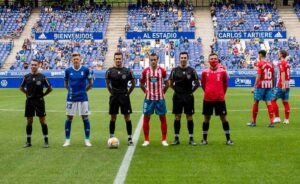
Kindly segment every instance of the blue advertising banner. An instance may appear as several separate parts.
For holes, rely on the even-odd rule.
[[[253,87],[255,81],[255,77],[256,71],[252,70],[248,70],[232,71],[228,71],[230,77],[228,83],[230,87]],[[29,72],[27,71],[0,71],[0,88],[19,88],[22,81],[23,76]],[[44,71],[43,74],[47,76],[51,84],[55,88],[63,88],[64,82],[64,71]],[[93,88],[105,88],[105,71],[95,71],[93,76],[94,80]],[[292,70],[291,74],[290,87],[300,87],[300,70]],[[136,79],[136,86],[139,87],[140,85],[138,80],[140,76],[141,72],[140,70],[134,70],[133,72]],[[201,76],[201,71],[197,71],[198,75]],[[130,82],[127,84],[130,86]]]
[[[126,38],[129,39],[137,38],[146,39],[178,39],[181,37],[183,37],[189,39],[195,39],[195,32],[127,32],[126,34]]]
[[[89,40],[93,39],[94,40],[98,40],[103,39],[103,33],[101,32],[47,32],[43,33],[35,33],[35,40]]]
[[[273,39],[285,39],[287,38],[287,34],[286,31],[218,31],[217,34],[218,39],[251,39],[256,38]]]

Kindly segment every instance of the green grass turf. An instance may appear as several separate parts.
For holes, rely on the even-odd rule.
[[[174,147],[161,147],[160,142],[161,137],[160,130],[160,124],[157,117],[153,115],[150,126],[150,133],[151,145],[146,148],[142,147],[143,135],[141,134],[125,183],[260,183],[299,183],[300,163],[300,146],[299,124],[300,100],[299,95],[300,89],[291,89],[291,114],[290,123],[287,127],[279,124],[273,129],[267,128],[268,118],[265,104],[261,103],[258,118],[258,127],[252,128],[244,126],[251,118],[252,97],[248,89],[229,89],[227,97],[228,117],[231,127],[232,138],[235,142],[235,146],[226,146],[221,124],[216,116],[212,118],[209,134],[209,145],[192,147],[187,145],[188,138],[185,116],[182,117],[181,140],[181,145]],[[93,89],[89,94],[91,110],[105,112],[95,112],[90,116],[91,124],[91,140],[93,147],[87,149],[84,145],[84,137],[83,124],[79,117],[75,118],[72,127],[71,140],[72,146],[63,149],[64,136],[65,104],[66,93],[65,89],[56,89],[46,98],[47,118],[49,130],[50,149],[42,149],[43,144],[41,129],[37,119],[35,119],[32,139],[33,147],[24,150],[22,146],[25,142],[25,120],[23,111],[25,98],[17,89],[0,89],[0,95],[0,183],[61,183],[65,182],[72,183],[112,183],[116,175],[127,148],[126,143],[127,139],[125,125],[123,117],[119,116],[117,122],[116,135],[120,140],[121,144],[120,149],[114,150],[107,149],[106,144],[108,136],[108,127],[109,117],[107,112],[108,106],[108,94],[105,89]],[[195,127],[195,138],[198,144],[201,137],[201,128],[203,119],[201,115],[202,107],[202,93],[199,89],[195,94],[196,112],[194,117]],[[135,128],[141,115],[143,95],[140,90],[136,89],[131,97],[133,110],[138,112],[132,114],[132,120]],[[173,115],[168,112],[168,140],[170,144],[173,139]],[[167,105],[170,112],[172,104],[171,100],[172,94],[170,90],[167,94]],[[279,102],[282,116],[282,106]]]

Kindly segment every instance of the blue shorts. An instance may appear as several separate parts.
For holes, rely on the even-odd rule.
[[[271,101],[273,97],[272,90],[271,88],[256,88],[254,91],[254,100],[257,101],[262,101],[260,100],[267,101]]]
[[[275,88],[273,96],[273,99],[281,99],[285,101],[289,100],[289,94],[290,90],[288,87],[283,93],[282,88]]]
[[[154,112],[155,109],[155,113],[160,116],[163,115],[165,115],[167,111],[166,109],[166,105],[165,100],[151,100],[145,99],[144,101],[143,110],[143,114],[146,115],[152,115]]]

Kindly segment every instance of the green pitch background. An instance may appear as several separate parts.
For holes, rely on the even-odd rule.
[[[299,124],[300,114],[300,89],[292,89],[290,96],[291,115],[289,125],[277,124],[274,129],[267,128],[268,118],[265,104],[261,102],[258,118],[257,127],[249,128],[245,124],[251,120],[252,95],[249,89],[236,89],[230,88],[227,97],[228,118],[231,126],[231,133],[235,146],[226,146],[221,123],[217,117],[212,118],[208,139],[209,145],[192,147],[187,144],[188,136],[185,117],[182,116],[181,135],[181,145],[177,146],[161,147],[160,124],[157,117],[153,116],[150,125],[150,146],[146,148],[142,147],[143,133],[141,135],[126,178],[126,183],[300,183],[300,128]],[[83,123],[79,117],[74,118],[72,126],[71,141],[71,146],[63,149],[64,135],[65,107],[66,89],[56,89],[46,98],[47,120],[49,128],[50,149],[42,149],[43,141],[41,128],[36,118],[34,123],[32,141],[33,147],[27,149],[21,148],[26,140],[24,110],[25,97],[16,89],[0,89],[0,183],[95,183],[112,183],[117,173],[127,148],[127,138],[125,125],[123,117],[119,116],[117,121],[116,136],[120,139],[121,147],[115,151],[107,148],[106,143],[108,136],[108,127],[109,117],[107,112],[109,95],[105,89],[93,89],[89,94],[90,105],[93,112],[90,117],[91,123],[91,141],[94,147],[88,148],[84,146],[84,138]],[[201,139],[201,128],[203,119],[201,115],[202,107],[202,93],[199,89],[195,94],[196,112],[194,117],[195,127],[194,133],[196,142],[199,143]],[[132,105],[134,112],[132,116],[133,127],[135,128],[141,116],[144,94],[137,88],[131,96]],[[168,112],[168,140],[170,144],[173,140],[173,115]],[[167,110],[171,111],[172,92],[167,91]],[[283,119],[283,107],[280,101],[281,118]]]

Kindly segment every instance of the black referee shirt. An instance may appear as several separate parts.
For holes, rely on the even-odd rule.
[[[128,69],[124,67],[120,68],[112,67],[106,71],[106,79],[109,79],[112,90],[112,94],[123,94],[128,93],[128,81],[134,79],[133,73]]]
[[[170,72],[169,80],[172,80],[173,82],[174,90],[176,93],[183,94],[191,94],[193,91],[193,81],[198,80],[198,76],[196,70],[188,66],[187,68],[182,68],[178,66],[178,67],[172,69],[171,74]]]
[[[26,88],[26,94],[27,98],[32,99],[41,98],[44,96],[43,89],[44,87],[48,88],[50,85],[47,78],[42,74],[40,73],[34,74],[30,73],[25,75],[21,84],[21,87]]]

